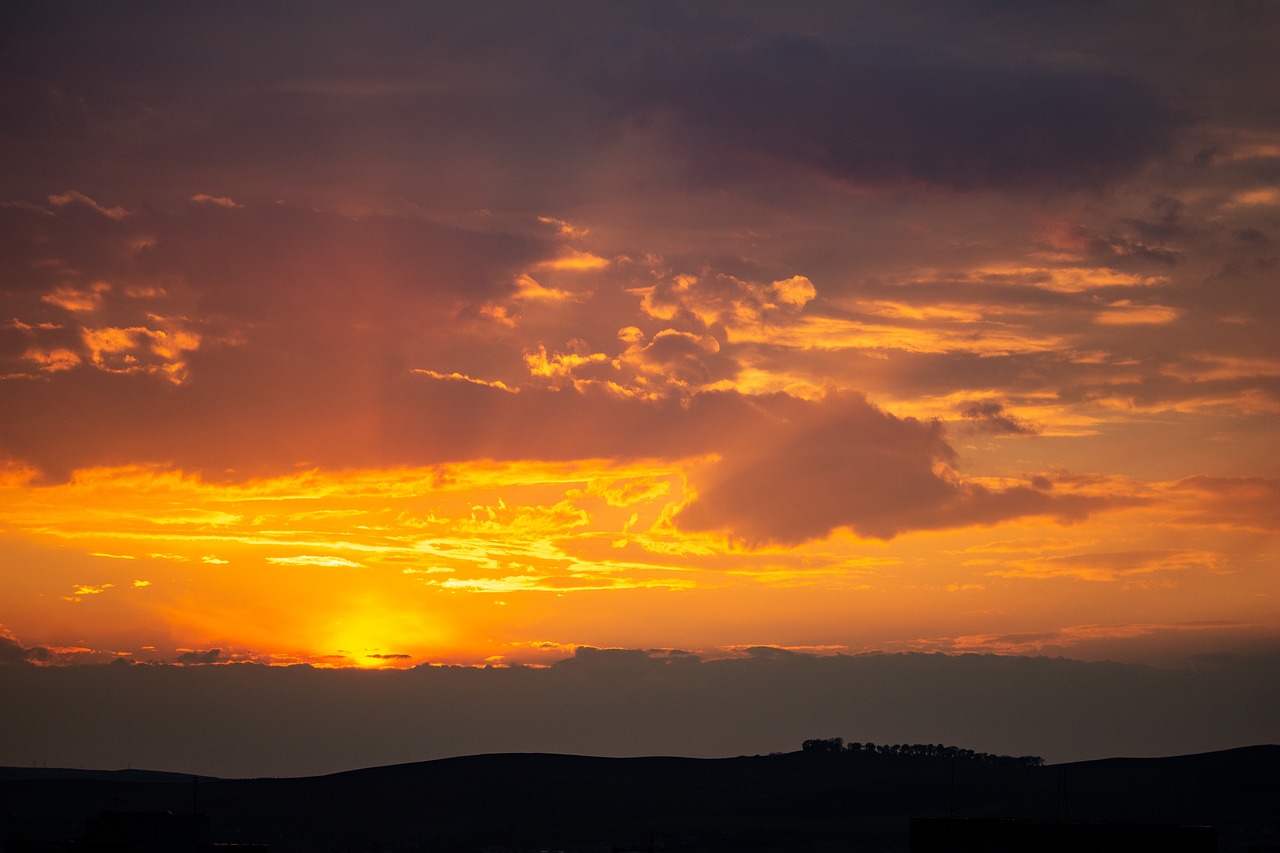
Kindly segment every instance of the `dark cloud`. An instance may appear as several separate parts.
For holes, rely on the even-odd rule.
[[[638,99],[656,111],[671,110],[689,131],[682,139],[696,151],[696,167],[705,175],[767,171],[773,162],[787,163],[857,184],[920,183],[965,190],[998,187],[1074,187],[1104,184],[1129,173],[1168,148],[1180,120],[1142,82],[1122,76],[1024,65],[1012,67],[989,64],[976,57],[924,49],[870,44],[845,45],[810,36],[778,35],[726,50],[671,59],[642,75],[616,80],[614,94],[622,103]]]
[[[965,404],[959,411],[972,430],[997,434],[1033,435],[1041,431],[1037,425],[1007,413],[1001,403],[991,400],[980,400]]]
[[[991,523],[1028,514],[1077,520],[1110,504],[1106,499],[1047,494],[1026,486],[995,491],[941,471],[956,460],[940,423],[897,418],[852,394],[833,394],[817,402],[782,395],[750,396],[734,392],[699,392],[686,398],[630,399],[599,388],[523,389],[518,393],[448,379],[382,374],[374,411],[349,408],[351,399],[366,399],[370,389],[344,385],[337,373],[328,382],[301,388],[275,377],[260,385],[245,379],[219,390],[198,382],[178,389],[159,388],[151,377],[105,375],[83,371],[54,382],[30,382],[12,387],[11,398],[24,401],[25,417],[0,423],[0,437],[9,453],[41,468],[50,479],[66,477],[74,468],[162,459],[217,479],[281,473],[303,463],[331,468],[454,462],[472,459],[682,458],[717,452],[722,460],[695,476],[696,498],[675,516],[677,525],[685,530],[722,530],[745,543],[801,542],[846,526],[861,534],[887,539],[905,531]],[[220,374],[251,377],[262,370],[247,359],[238,371],[224,364]],[[80,418],[91,418],[97,430],[62,415],[65,400],[73,400]],[[983,424],[999,424],[1003,415],[988,413]],[[145,427],[135,426],[142,405]]]
[[[1257,406],[1262,411],[1271,410],[1280,399],[1280,377],[1269,375],[1249,375],[1227,378],[1198,377],[1190,374],[1187,378],[1161,376],[1152,369],[1151,374],[1129,382],[1106,383],[1102,377],[1083,376],[1062,388],[1061,399],[1065,402],[1077,402],[1083,400],[1121,400],[1148,410],[1159,411],[1172,409],[1181,404],[1196,403],[1211,404],[1216,400],[1233,400],[1244,410]],[[1198,366],[1191,362],[1192,369]]]
[[[689,530],[725,530],[746,544],[793,543],[824,537],[839,527],[848,527],[860,535],[886,539],[906,531],[994,523],[1016,517],[1044,514],[1075,521],[1107,505],[1107,501],[1081,497],[1054,497],[1034,488],[1016,487],[998,492],[941,472],[956,459],[940,423],[893,416],[856,395],[832,395],[819,404],[778,401],[773,423],[734,448],[700,481],[695,481],[698,496],[675,516],[676,525]]]
[[[204,650],[193,650],[184,652],[179,655],[177,659],[177,663],[185,665],[201,665],[217,663],[222,659],[222,649],[218,648]]]
[[[29,664],[39,662],[48,662],[52,660],[53,656],[49,649],[42,647],[26,647],[11,637],[0,631],[0,666],[7,666]]]
[[[863,534],[888,538],[904,528],[905,516],[945,503],[955,496],[955,488],[935,473],[935,464],[953,459],[940,424],[898,419],[868,404],[863,397],[830,398],[822,407],[793,403],[779,408],[776,426],[721,462],[707,483],[698,485],[698,496],[676,516],[677,525],[688,530],[727,529],[748,542],[794,542],[823,537],[839,526],[849,526]]]
[[[65,471],[92,461],[155,458],[146,448],[186,465],[194,452],[217,455],[219,427],[268,449],[275,434],[313,424],[357,418],[377,405],[414,365],[458,348],[458,339],[438,333],[462,314],[512,290],[515,272],[553,251],[540,236],[439,225],[414,215],[357,219],[278,206],[242,209],[193,202],[173,213],[143,212],[113,219],[74,198],[63,207],[9,206],[0,209],[0,235],[6,286],[0,299],[7,322],[0,329],[0,375],[27,376],[38,381],[10,381],[4,390],[26,400],[21,413],[8,407],[0,423],[0,447],[47,470]],[[85,425],[91,410],[101,426],[136,434],[124,447]],[[36,452],[35,422],[51,429],[49,453]],[[249,421],[233,412],[246,404],[258,410]],[[503,354],[519,365],[518,348]],[[476,342],[475,352],[494,352]]]
[[[1256,228],[1248,227],[1235,232],[1234,236],[1242,242],[1255,246],[1262,247],[1270,245],[1271,241],[1264,233]]]
[[[780,165],[854,184],[923,184],[958,189],[1097,186],[1129,174],[1166,148],[1183,121],[1134,69],[1106,71],[1122,63],[1087,61],[1109,51],[1111,34],[1073,16],[1069,52],[1059,31],[1031,31],[1006,10],[909,4],[900,12],[861,4],[791,4],[785,17],[767,4],[538,5],[507,1],[479,16],[462,4],[390,4],[374,17],[330,1],[316,6],[233,6],[182,14],[140,5],[89,14],[80,11],[9,13],[1,98],[13,120],[0,142],[24,193],[58,191],[36,184],[54,175],[94,197],[111,185],[134,198],[152,193],[300,199],[378,207],[406,197],[436,209],[444,197],[470,208],[590,205],[608,174],[632,190],[683,183],[691,170],[705,181],[772,181]],[[674,143],[638,156],[615,148],[638,132]],[[1148,16],[1105,4],[1107,20],[1136,31]],[[1084,60],[1050,59],[1083,52]]]
[[[406,671],[331,670],[234,664],[191,669],[169,666],[0,667],[0,693],[25,701],[0,703],[0,764],[103,767],[140,766],[227,777],[311,774],[475,753],[552,752],[577,754],[725,756],[796,750],[805,738],[833,735],[864,742],[946,742],[995,753],[1044,755],[1051,762],[1124,755],[1175,755],[1267,742],[1280,739],[1280,677],[1275,656],[1200,658],[1193,667],[1173,668],[1043,658],[913,654],[818,657],[762,647],[745,658],[702,662],[651,655],[639,650],[585,650],[547,669],[422,667]],[[365,718],[376,707],[378,726],[352,726],[350,721]]]
[[[15,641],[6,637],[0,636],[0,664],[11,665],[25,663],[27,660],[27,650]]]
[[[798,653],[785,649],[776,647],[764,646],[752,646],[743,650],[743,654],[750,658],[759,659],[783,659],[797,654]]]
[[[1127,223],[1141,239],[1150,242],[1164,242],[1185,236],[1184,210],[1186,205],[1178,199],[1167,195],[1160,195],[1150,201],[1147,219],[1127,219]]]

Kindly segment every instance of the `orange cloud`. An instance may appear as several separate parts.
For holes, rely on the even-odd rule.
[[[104,294],[110,292],[111,287],[107,282],[98,281],[86,289],[69,286],[58,286],[51,292],[41,297],[42,301],[74,313],[88,313],[96,311],[102,307]]]
[[[154,316],[150,319],[168,328],[131,327],[125,328],[115,327],[83,328],[82,335],[84,344],[94,365],[104,371],[114,373],[149,373],[163,376],[171,382],[179,385],[188,378],[187,354],[200,348],[201,339],[198,334],[184,328],[181,319]]]
[[[1173,521],[1178,524],[1207,525],[1274,533],[1280,533],[1280,480],[1259,477],[1245,478],[1229,478],[1200,475],[1172,483],[1172,495],[1177,507],[1186,510]]]
[[[53,373],[72,369],[81,363],[81,357],[73,351],[65,348],[58,348],[46,350],[30,348],[23,352],[23,358],[33,362],[42,371]]]
[[[204,204],[210,204],[229,209],[237,209],[242,208],[245,206],[236,202],[231,198],[223,196],[214,196],[202,193],[192,195],[191,201]]]
[[[541,262],[538,266],[544,269],[577,271],[598,270],[609,266],[609,260],[584,251],[576,250],[569,250],[568,252],[558,257]]]
[[[1009,578],[1037,578],[1070,577],[1081,580],[1110,582],[1154,573],[1194,571],[1214,571],[1218,559],[1213,553],[1183,549],[1162,549],[1149,551],[1095,552],[1048,556],[1030,560],[1010,561],[1007,567],[989,572],[993,576]]]
[[[61,194],[53,194],[48,196],[49,202],[56,207],[62,208],[71,205],[82,205],[110,219],[119,220],[128,216],[129,212],[122,207],[118,206],[106,208],[91,198],[75,190],[71,190]]]
[[[1176,310],[1162,305],[1136,305],[1126,299],[1109,304],[1106,310],[1098,313],[1095,318],[1095,322],[1106,325],[1162,325],[1170,323],[1177,319],[1180,313]]]

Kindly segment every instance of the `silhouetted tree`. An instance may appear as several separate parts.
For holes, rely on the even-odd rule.
[[[993,754],[939,744],[883,744],[851,742],[846,745],[841,737],[808,739],[802,742],[803,752],[854,755],[873,755],[902,758],[916,758],[972,761],[1000,767],[1039,767],[1044,765],[1044,759],[1038,756],[1013,756]]]
[[[827,738],[811,739],[805,740],[802,744],[802,751],[816,753],[840,753],[843,749],[843,738],[835,737],[837,738]]]

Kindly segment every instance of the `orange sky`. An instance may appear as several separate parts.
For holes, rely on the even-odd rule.
[[[816,652],[970,651],[1167,662],[1209,652],[1274,650],[1280,637],[1280,299],[1280,129],[1265,80],[1279,79],[1276,9],[1190,6],[1152,17],[1128,6],[980,16],[803,3],[783,17],[770,6],[707,3],[667,9],[500,6],[491,20],[446,3],[362,18],[349,8],[302,29],[283,11],[207,11],[191,18],[101,8],[71,21],[27,9],[5,29],[3,95],[14,119],[0,149],[0,635],[31,662],[293,662],[360,667],[557,661],[580,646],[691,650],[711,659],[761,645]]]

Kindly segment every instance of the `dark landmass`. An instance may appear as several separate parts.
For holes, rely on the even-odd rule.
[[[300,851],[662,850],[699,851],[907,851],[910,817],[947,817],[1039,821],[1168,823],[1215,826],[1221,853],[1276,849],[1280,844],[1280,746],[1258,746],[1213,753],[1156,759],[1121,758],[1046,766],[929,757],[812,751],[726,759],[604,758],[542,754],[493,754],[375,768],[304,778],[210,779],[167,773],[0,768],[0,839],[81,837],[85,820],[109,811],[204,813],[216,842],[267,843],[273,853]]]
[[[0,767],[0,782],[44,779],[49,780],[63,780],[72,779],[108,781],[190,783],[195,779],[214,781],[216,777],[202,776],[173,772],[132,769],[108,771],[104,770],[37,767],[29,768],[15,767]]]

